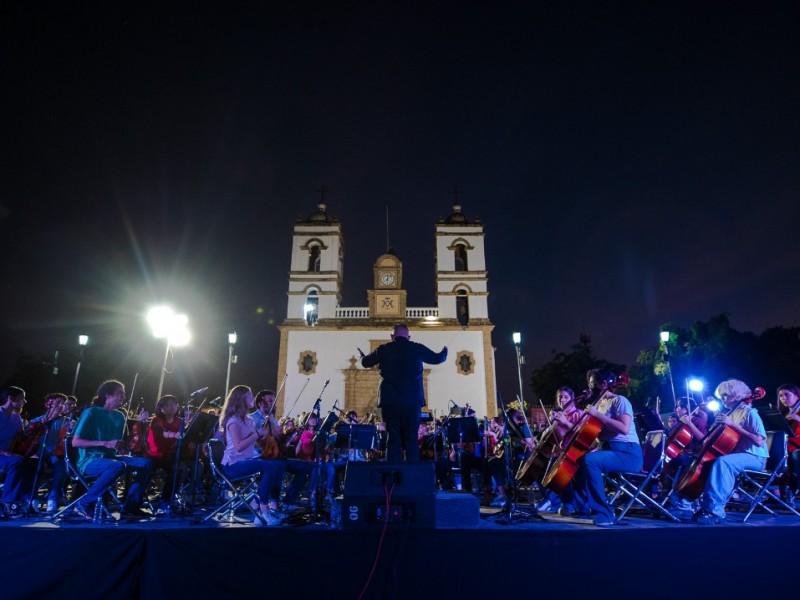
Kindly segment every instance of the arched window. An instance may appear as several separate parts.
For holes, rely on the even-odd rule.
[[[308,272],[320,272],[321,253],[321,249],[319,245],[314,245],[309,247],[309,255]]]
[[[468,271],[467,250],[466,246],[462,244],[457,244],[454,249],[455,269],[457,271]]]
[[[457,319],[460,325],[463,327],[467,326],[469,321],[469,312],[468,297],[465,290],[458,290],[456,300],[456,309]]]
[[[319,300],[317,296],[317,292],[314,290],[310,290],[304,305],[304,315],[307,325],[312,326],[317,322],[318,316],[318,308]]]

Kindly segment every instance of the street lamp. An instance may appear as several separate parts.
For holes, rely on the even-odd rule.
[[[228,334],[229,350],[227,368],[226,382],[224,392],[226,396],[228,392],[230,383],[231,365],[236,362],[236,358],[233,354],[233,348],[237,341],[237,335],[235,331]]]
[[[181,314],[176,314],[171,308],[164,306],[152,308],[148,313],[147,319],[154,337],[166,339],[166,350],[158,387],[157,400],[161,397],[165,375],[167,371],[167,363],[171,348],[187,345],[191,339],[191,334],[188,329],[188,316]]]
[[[667,344],[670,338],[670,331],[661,331],[660,334],[661,346],[667,368],[667,372],[669,377],[673,399],[673,411],[677,404],[677,399],[675,391],[673,379],[669,357],[669,353]]]
[[[76,366],[71,395],[75,397],[79,373],[81,365],[83,359],[84,351],[85,347],[88,343],[89,338],[88,335],[78,335],[78,341],[80,348],[80,352],[78,361]]]
[[[520,409],[524,414],[523,385],[521,371],[521,366],[524,360],[520,353],[521,333],[519,332],[513,332],[512,339],[515,346],[518,375],[520,405]]]

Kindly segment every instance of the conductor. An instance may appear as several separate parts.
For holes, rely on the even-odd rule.
[[[420,457],[417,436],[420,419],[420,409],[425,403],[423,383],[423,363],[432,364],[440,364],[447,359],[447,346],[438,353],[434,352],[422,344],[410,341],[410,334],[406,325],[398,324],[393,329],[391,342],[381,345],[368,355],[362,355],[361,365],[367,369],[379,364],[382,378],[379,389],[379,404],[387,433],[387,462],[394,463],[402,462],[405,454],[405,460],[410,463],[419,463]]]

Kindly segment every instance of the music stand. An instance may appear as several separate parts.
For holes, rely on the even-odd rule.
[[[337,430],[337,435],[334,447],[338,449],[344,449],[348,450],[359,449],[365,450],[372,449],[376,437],[377,429],[375,425],[363,424],[349,424],[339,423]]]
[[[788,437],[793,437],[795,435],[787,420],[779,410],[770,406],[766,407],[758,408],[758,413],[761,418],[765,428],[765,431],[781,431],[787,433]]]
[[[185,431],[182,439],[179,440],[179,445],[176,449],[177,454],[176,459],[179,460],[180,452],[180,446],[183,443],[195,443],[196,445],[192,481],[192,490],[191,501],[188,512],[192,512],[194,508],[196,498],[198,483],[198,470],[200,459],[201,447],[211,438],[215,431],[218,421],[218,417],[212,414],[202,412],[198,410],[192,418]],[[173,493],[175,493],[174,486]]]

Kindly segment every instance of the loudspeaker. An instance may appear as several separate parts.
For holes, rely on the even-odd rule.
[[[419,529],[433,529],[435,525],[435,473],[433,463],[401,464],[351,462],[346,466],[343,496],[338,510],[341,527],[349,529],[361,529],[382,528],[386,522]]]

